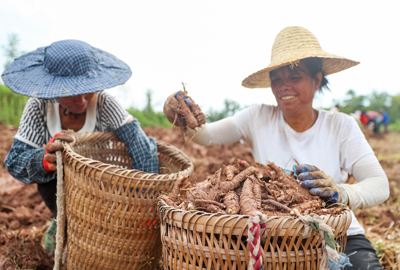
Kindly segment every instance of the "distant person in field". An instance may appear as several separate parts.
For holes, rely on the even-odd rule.
[[[370,119],[369,118],[366,111],[364,109],[361,113],[360,118],[361,123],[365,126],[368,124]]]
[[[187,136],[197,143],[207,146],[232,143],[244,140],[250,146],[255,160],[265,165],[270,161],[287,171],[294,170],[303,186],[310,188],[310,193],[319,196],[327,201],[347,205],[353,210],[373,207],[387,200],[389,196],[389,186],[388,179],[379,162],[354,118],[343,113],[332,112],[313,108],[314,93],[328,87],[328,81],[325,76],[347,69],[358,64],[358,62],[323,51],[314,35],[302,27],[292,26],[284,29],[277,35],[271,53],[271,61],[269,66],[243,79],[242,86],[249,88],[271,88],[278,106],[262,104],[247,108],[230,117],[211,123],[207,123],[201,128],[194,130],[188,129]],[[364,229],[353,214],[353,219],[347,234],[346,254],[357,252],[349,258],[352,266],[348,265],[345,269],[383,269],[373,247],[364,234]],[[354,184],[344,184],[351,173],[358,182]],[[318,171],[312,172],[310,165],[315,165]],[[250,90],[245,90],[244,95],[252,95]],[[298,160],[301,165],[294,169]],[[167,100],[177,95],[173,93]],[[172,114],[167,119],[175,119]],[[167,103],[164,107],[173,106]],[[226,89],[227,94],[232,90]]]
[[[366,124],[369,125],[369,124],[373,126],[373,134],[378,135],[376,136],[381,136],[380,127],[382,123],[383,119],[383,116],[379,113],[375,111],[368,111],[367,113],[369,120],[370,121]]]
[[[151,173],[158,173],[158,153],[155,139],[147,137],[140,126],[139,122],[130,115],[111,95],[102,91],[125,83],[131,77],[131,71],[128,65],[111,54],[78,40],[62,40],[45,47],[41,47],[14,60],[2,74],[3,81],[14,92],[31,97],[27,102],[12,146],[5,160],[6,168],[13,177],[27,184],[36,184],[40,195],[55,217],[57,216],[56,195],[56,157],[55,152],[64,148],[60,142],[54,142],[55,138],[66,141],[72,141],[71,137],[62,130],[72,130],[76,132],[113,131],[128,148],[128,153],[132,160],[132,168]],[[44,247],[49,254],[54,253],[56,224],[53,220],[45,236]]]
[[[387,111],[381,110],[381,112],[380,112],[382,116],[383,120],[382,119],[382,123],[384,127],[384,133],[387,134],[388,132],[388,126],[390,122],[390,120],[389,115]]]

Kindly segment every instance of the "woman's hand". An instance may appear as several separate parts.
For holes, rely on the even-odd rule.
[[[166,101],[164,105],[164,115],[169,121],[171,123],[177,126],[186,128],[187,127],[194,129],[206,123],[206,119],[199,106],[188,96],[186,92],[182,91],[178,91],[169,96]]]
[[[298,178],[301,182],[300,184],[305,187],[310,188],[310,194],[319,196],[320,197],[327,201],[335,203],[337,202],[347,204],[347,193],[337,185],[334,181],[331,176],[320,170],[316,167],[312,165],[302,164],[297,167],[296,171]]]
[[[62,141],[71,142],[73,141],[73,139],[66,131],[62,131],[62,132],[55,134],[44,147],[46,150],[43,161],[43,166],[47,172],[57,171],[56,160],[56,156],[55,152],[61,150],[63,150],[63,145],[59,142],[54,142],[55,139]]]

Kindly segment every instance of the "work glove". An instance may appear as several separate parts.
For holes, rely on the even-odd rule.
[[[44,147],[46,151],[46,152],[43,159],[43,166],[46,171],[51,172],[55,171],[57,170],[56,161],[56,156],[55,152],[58,151],[63,150],[63,146],[61,142],[57,141],[58,142],[54,142],[55,138],[56,138],[61,141],[72,142],[74,138],[70,137],[66,131],[62,131],[62,132],[55,134]]]
[[[186,92],[182,91],[178,91],[169,96],[164,104],[164,115],[170,122],[176,126],[183,127],[188,127],[194,129],[206,123],[206,119],[199,106],[188,96]]]
[[[336,203],[338,202],[347,205],[348,201],[348,197],[346,191],[339,186],[335,183],[331,176],[320,170],[315,166],[306,164],[302,164],[297,167],[296,171],[298,179],[301,181],[300,184],[305,187],[310,188],[310,194],[318,196],[325,200],[329,202]]]

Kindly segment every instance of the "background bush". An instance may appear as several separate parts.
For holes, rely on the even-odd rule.
[[[19,126],[20,119],[25,105],[28,99],[28,97],[21,95],[15,93],[10,90],[7,86],[0,84],[0,122],[7,126]]]

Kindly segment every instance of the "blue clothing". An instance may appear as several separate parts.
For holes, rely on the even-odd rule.
[[[118,138],[127,146],[128,150],[128,154],[132,161],[132,167],[138,170],[150,173],[158,173],[158,150],[155,138],[147,137],[147,136],[142,129],[138,120],[134,119],[133,121],[122,126],[115,130],[114,131]]]
[[[14,139],[13,144],[9,152],[4,161],[6,168],[11,175],[16,179],[27,184],[38,183],[45,183],[56,179],[56,173],[46,171],[43,166],[43,160],[46,150],[43,148],[36,148],[17,139]]]
[[[383,118],[382,123],[385,124],[389,124],[390,121],[389,116],[389,115],[386,111],[382,113]]]
[[[4,162],[9,173],[16,179],[27,184],[38,183],[46,183],[56,179],[56,172],[49,172],[44,169],[43,164],[43,159],[45,152],[45,148],[36,148],[17,139],[14,139],[14,142]],[[139,123],[135,118],[133,121],[122,126],[114,131],[117,136],[128,148],[128,154],[132,160],[132,167],[135,169],[150,173],[158,173],[158,151],[155,139],[146,136]]]

